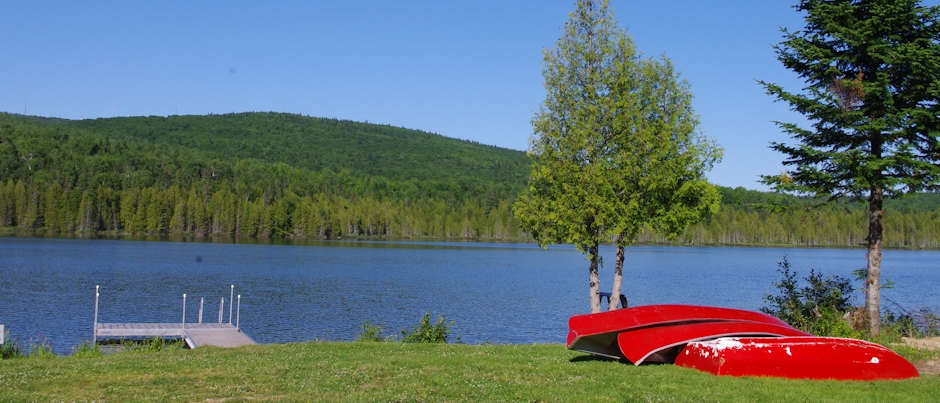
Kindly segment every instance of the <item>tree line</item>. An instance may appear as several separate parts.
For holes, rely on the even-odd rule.
[[[54,182],[46,185],[9,179],[0,185],[0,226],[29,230],[39,229],[65,233],[95,231],[115,233],[165,235],[220,235],[253,237],[376,238],[412,238],[494,240],[530,240],[511,210],[511,201],[502,201],[491,207],[477,199],[469,199],[453,205],[442,199],[398,200],[324,193],[301,195],[288,188],[277,195],[252,196],[251,187],[240,182],[217,189],[203,183],[184,188],[177,186],[116,189],[108,187],[71,191]],[[867,212],[861,202],[811,207],[799,206],[777,209],[727,204],[706,220],[691,226],[672,241],[646,227],[636,239],[642,244],[722,245],[779,245],[821,247],[858,247],[865,244],[866,232],[864,226]],[[891,248],[940,249],[940,210],[889,209],[885,214],[885,243]]]
[[[169,235],[224,235],[258,237],[412,237],[498,239],[518,237],[518,229],[511,214],[508,201],[489,208],[472,199],[450,206],[441,199],[409,200],[379,200],[369,196],[350,198],[331,194],[299,195],[289,188],[278,197],[252,197],[247,186],[240,183],[214,191],[207,191],[208,187],[194,185],[185,190],[175,185],[163,189],[158,187],[115,189],[104,187],[87,190],[67,191],[55,181],[41,189],[33,183],[8,180],[0,189],[0,226],[63,232],[106,231],[114,233]]]

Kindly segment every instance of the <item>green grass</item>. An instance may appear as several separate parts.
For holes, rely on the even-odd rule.
[[[132,352],[101,356],[43,359],[21,358],[0,361],[0,401],[229,401],[563,401],[567,402],[624,401],[818,402],[823,401],[882,402],[935,401],[940,394],[940,376],[929,375],[914,380],[866,382],[804,381],[764,378],[737,378],[719,377],[670,365],[634,366],[567,351],[562,345],[486,345],[316,342],[312,343],[249,346],[233,349],[207,348],[163,351],[154,353]]]

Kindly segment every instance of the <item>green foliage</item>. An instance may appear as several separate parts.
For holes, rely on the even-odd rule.
[[[650,227],[669,238],[678,235],[689,225],[716,211],[719,204],[719,191],[705,180],[704,174],[721,156],[721,148],[700,133],[698,120],[692,107],[692,96],[688,83],[681,79],[667,58],[643,58],[628,35],[618,26],[607,1],[581,0],[564,27],[564,35],[558,40],[556,48],[544,50],[543,73],[547,94],[532,122],[534,133],[531,143],[532,172],[528,188],[517,199],[514,209],[522,224],[542,246],[552,243],[572,243],[590,259],[591,311],[599,312],[599,296],[597,292],[597,246],[613,238],[620,248],[633,243],[642,229]]]
[[[4,343],[0,345],[0,359],[9,359],[18,357],[22,356],[24,352],[19,347],[17,339],[11,339],[9,335],[9,331],[7,329],[4,333]]]
[[[34,358],[52,358],[56,357],[49,342],[44,336],[41,335],[34,338],[31,338],[28,344],[28,356]]]
[[[446,343],[451,332],[450,328],[455,323],[452,321],[448,322],[443,315],[439,315],[433,325],[431,322],[431,314],[429,309],[417,325],[415,325],[411,330],[401,329],[401,342],[406,343]]]
[[[368,321],[363,321],[360,327],[362,332],[356,337],[356,341],[363,342],[386,342],[392,339],[393,335],[381,336],[384,329],[382,325],[373,325]]]
[[[919,338],[923,338],[936,337],[940,336],[940,313],[933,310],[928,307],[924,307],[915,311],[910,311],[900,308],[900,312],[896,313],[892,310],[886,309],[881,321],[887,329],[888,337],[894,341],[900,337]]]
[[[121,351],[133,353],[154,353],[158,352],[188,349],[188,347],[184,341],[180,339],[169,339],[161,337],[153,337],[141,340],[124,339],[120,340]]]
[[[888,196],[937,187],[940,182],[940,166],[935,161],[940,148],[937,129],[940,124],[940,92],[937,87],[940,69],[940,7],[925,7],[915,0],[880,0],[823,2],[818,0],[801,0],[795,9],[806,13],[806,29],[793,32],[783,29],[785,40],[776,47],[778,58],[784,65],[806,80],[808,87],[805,93],[791,93],[776,85],[762,82],[768,93],[785,102],[812,121],[812,131],[793,124],[779,123],[781,128],[802,144],[796,147],[774,142],[772,147],[786,155],[785,164],[797,168],[780,175],[764,176],[764,181],[778,189],[810,193],[821,196],[865,195],[875,190],[884,191]]]
[[[806,13],[806,28],[793,32],[784,29],[784,40],[776,49],[779,60],[807,82],[801,93],[785,91],[780,85],[761,82],[769,94],[787,103],[811,122],[812,130],[790,123],[777,124],[800,144],[794,146],[775,142],[771,147],[785,155],[784,165],[795,167],[778,175],[763,176],[761,180],[775,189],[835,199],[847,196],[867,199],[869,217],[867,238],[869,263],[865,306],[872,334],[878,334],[880,326],[880,299],[883,199],[914,192],[940,189],[940,33],[940,6],[925,7],[917,0],[801,0],[795,8]]]
[[[83,121],[31,119],[0,113],[0,160],[8,162],[0,165],[0,225],[61,232],[100,231],[141,234],[229,235],[263,237],[394,237],[481,238],[504,239],[519,236],[520,231],[511,214],[511,200],[524,183],[526,157],[523,153],[407,131],[407,138],[429,138],[427,149],[414,144],[412,171],[389,171],[385,177],[333,165],[315,171],[300,164],[288,166],[274,149],[271,161],[226,155],[155,138],[125,134],[109,125],[135,132],[149,132],[148,124],[160,125],[158,121],[147,118],[114,121],[103,119],[85,128]],[[319,127],[321,120],[285,115],[263,116],[261,130],[281,130],[279,122],[296,118],[298,127]],[[322,153],[346,161],[352,157],[343,153],[366,152],[367,148],[348,146]],[[354,145],[363,125],[349,123],[333,129],[352,131],[341,135]],[[228,116],[186,117],[210,128],[213,122],[228,122]],[[209,134],[213,143],[226,139],[231,125],[222,124]],[[439,153],[462,164],[458,167],[433,160]],[[524,167],[519,174],[498,174],[514,164]],[[284,149],[301,148],[288,141],[279,146]],[[422,174],[432,164],[437,176]],[[251,121],[253,114],[234,118]],[[372,151],[383,152],[393,148],[379,147]],[[28,163],[21,157],[32,154]]]
[[[79,358],[88,357],[96,357],[101,356],[104,354],[99,345],[89,342],[91,341],[86,341],[76,346],[72,346],[72,355]]]
[[[782,280],[773,284],[778,291],[778,295],[765,295],[764,300],[770,305],[759,308],[762,312],[775,316],[802,331],[821,336],[827,336],[861,338],[861,333],[851,327],[841,316],[852,309],[851,294],[854,290],[849,279],[838,276],[823,276],[811,269],[809,276],[802,278],[807,284],[801,287],[796,277],[797,273],[792,269],[785,255],[782,261],[778,263],[778,271],[782,276]]]

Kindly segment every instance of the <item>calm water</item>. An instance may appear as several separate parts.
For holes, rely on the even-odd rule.
[[[456,321],[451,333],[467,343],[563,343],[569,316],[587,311],[587,260],[572,247],[552,247],[545,251],[532,245],[504,244],[343,242],[315,242],[302,245],[278,245],[126,241],[0,237],[0,321],[20,342],[44,336],[58,353],[68,353],[71,347],[91,338],[95,285],[101,285],[99,322],[175,322],[181,320],[182,294],[187,293],[187,322],[197,321],[199,297],[206,297],[205,322],[218,321],[219,298],[228,298],[230,283],[241,296],[241,329],[260,343],[354,339],[363,320],[383,325],[390,333],[414,325],[427,310]],[[785,253],[800,276],[812,269],[848,277],[851,271],[864,266],[864,250],[688,247],[631,247],[626,254],[624,290],[632,305],[683,303],[756,309],[763,305],[762,295],[775,292],[772,283],[780,278],[775,266]],[[883,291],[884,296],[909,309],[940,306],[940,251],[885,251],[883,276],[897,282],[897,288]],[[615,249],[602,249],[607,265],[601,272],[601,288],[609,291]]]

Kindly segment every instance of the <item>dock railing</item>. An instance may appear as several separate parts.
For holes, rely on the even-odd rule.
[[[234,324],[234,328],[240,330],[239,326],[240,312],[240,304],[241,294],[237,295],[237,308],[232,305],[235,299],[234,290],[234,285],[230,285],[229,315],[228,322],[229,326],[233,324],[233,307],[235,311]],[[100,285],[95,285],[95,299],[92,342],[94,345],[99,337],[99,323],[98,319],[99,313],[100,289]],[[186,321],[186,305],[187,293],[182,294],[182,312],[180,326],[181,332],[184,336],[187,328]],[[221,297],[218,315],[218,324],[222,326],[225,301],[224,297]],[[203,325],[204,297],[200,298],[198,317],[198,325]],[[0,325],[0,344],[2,344],[3,336],[2,329],[2,325]]]

